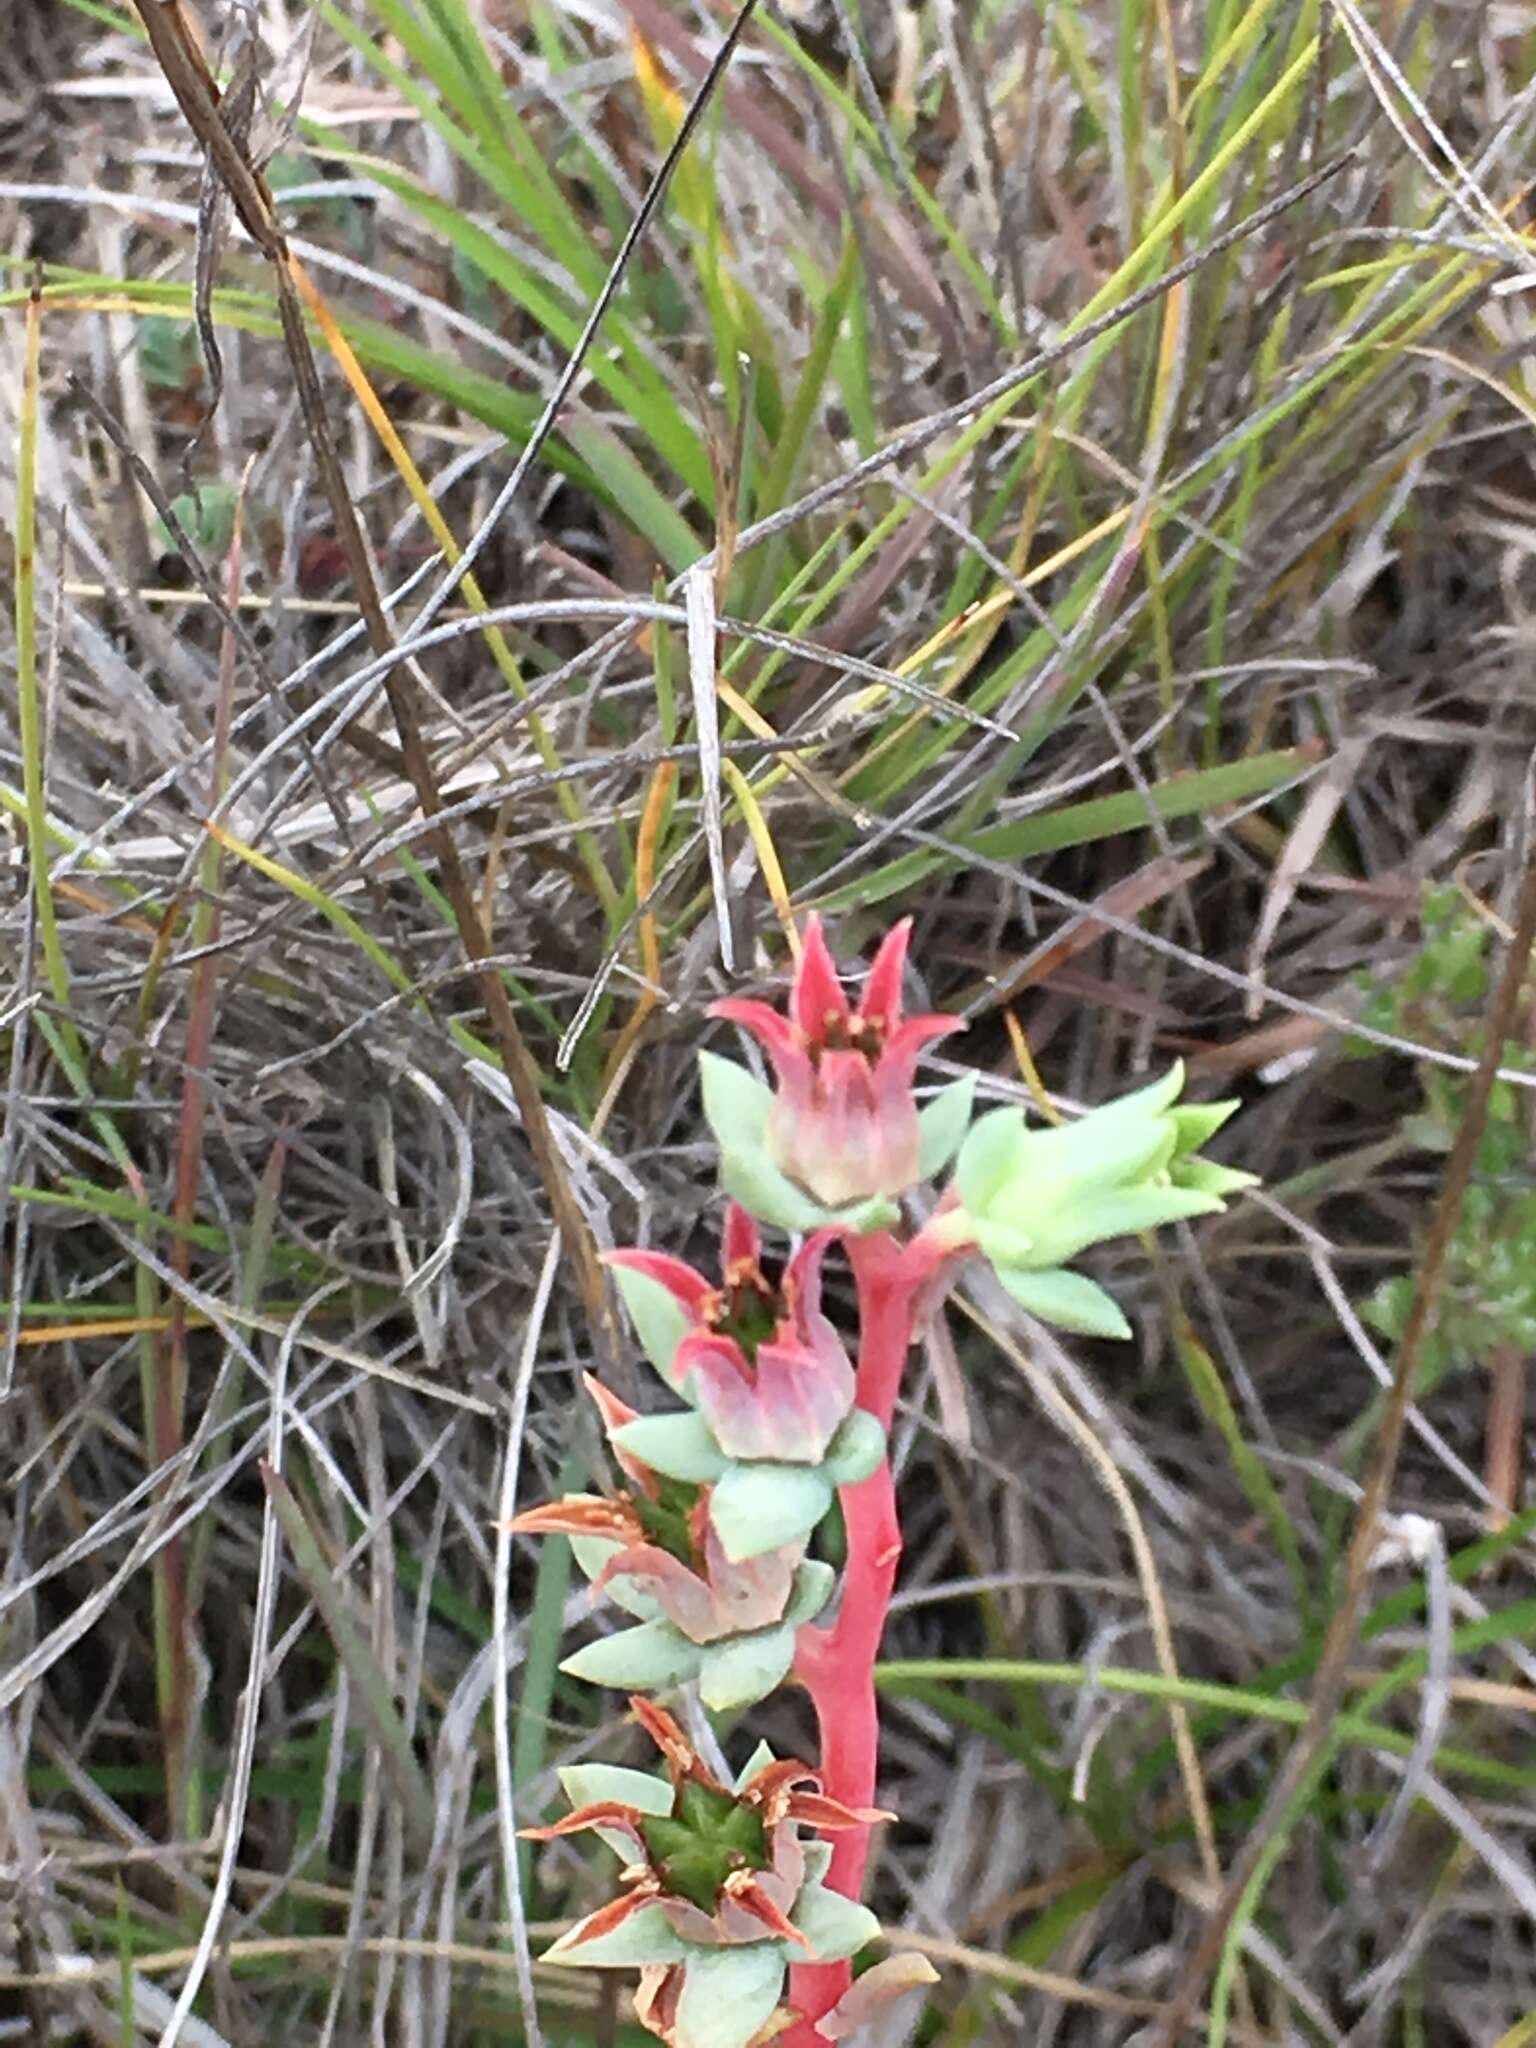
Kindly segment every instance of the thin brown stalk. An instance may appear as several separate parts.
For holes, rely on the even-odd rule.
[[[134,0],[154,53],[186,119],[229,193],[237,214],[273,271],[284,343],[295,381],[306,431],[371,646],[379,656],[393,653],[396,642],[339,459],[286,245],[264,180],[254,170],[221,119],[217,86],[177,11],[158,0]],[[591,1232],[571,1189],[545,1113],[538,1066],[525,1040],[499,972],[486,965],[492,949],[452,832],[443,826],[430,837],[442,884],[466,955],[477,968],[481,996],[556,1225],[573,1260],[589,1322],[600,1337],[612,1331],[606,1289]],[[402,664],[385,675],[384,688],[410,781],[423,815],[430,819],[443,809],[435,769],[423,737],[416,684]]]
[[[1187,2028],[1260,1862],[1286,1823],[1288,1811],[1324,1754],[1348,1683],[1374,1554],[1398,1463],[1425,1342],[1432,1329],[1443,1275],[1484,1130],[1504,1048],[1516,1029],[1536,928],[1536,853],[1528,849],[1514,928],[1501,977],[1487,1015],[1481,1055],[1468,1087],[1465,1106],[1434,1211],[1383,1414],[1356,1515],[1339,1594],[1319,1659],[1307,1721],[1275,1779],[1260,1815],[1233,1864],[1172,2001],[1152,2039],[1152,2048],[1168,2048]]]

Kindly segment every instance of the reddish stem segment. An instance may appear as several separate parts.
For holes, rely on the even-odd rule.
[[[901,1552],[901,1537],[888,1461],[866,1480],[840,1491],[848,1552],[839,1615],[831,1629],[808,1626],[800,1632],[795,1669],[816,1706],[821,1744],[820,1774],[827,1794],[854,1807],[874,1804],[879,1730],[873,1675]],[[857,1285],[860,1315],[857,1403],[889,1429],[913,1330],[914,1286],[897,1241],[886,1232],[849,1240],[848,1249]],[[852,1980],[849,1964],[797,1965],[791,1973],[791,2002],[805,2018],[782,2038],[782,2048],[826,2048],[813,2023],[835,2005]],[[826,1882],[834,1889],[856,1899],[862,1890],[869,1845],[868,1828],[838,1834]]]

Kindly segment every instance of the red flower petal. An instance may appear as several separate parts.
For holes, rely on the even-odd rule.
[[[570,1929],[549,1953],[566,1952],[619,1927],[637,1912],[654,1901],[661,1888],[655,1880],[650,1881],[596,1909]]]
[[[626,1476],[639,1491],[652,1500],[658,1496],[659,1488],[655,1473],[641,1461],[624,1451],[613,1440],[616,1431],[637,1418],[639,1413],[589,1373],[584,1373],[582,1382],[597,1407],[614,1456]]]
[[[703,1321],[716,1291],[711,1284],[683,1260],[660,1253],[630,1248],[612,1251],[604,1255],[604,1263],[636,1271],[664,1286],[692,1320]]]
[[[727,1286],[731,1285],[734,1272],[741,1267],[757,1268],[760,1256],[761,1240],[756,1220],[746,1210],[733,1201],[728,1203],[722,1241],[722,1276]]]
[[[819,916],[813,914],[808,921],[801,955],[791,989],[790,1012],[806,1043],[816,1045],[825,1039],[830,1027],[847,1022],[852,1011],[840,984]]]
[[[803,1932],[794,1926],[786,1913],[776,1904],[759,1883],[757,1873],[749,1870],[741,1870],[732,1873],[724,1882],[723,1891],[733,1904],[776,1937],[795,1942],[814,1954],[813,1944]]]
[[[555,1823],[543,1826],[523,1828],[519,1832],[525,1838],[533,1840],[548,1840],[602,1825],[626,1827],[639,1836],[640,1810],[616,1799],[592,1803],[574,1810]]]
[[[673,2039],[680,1999],[685,1979],[685,1964],[642,1965],[634,2002],[636,2018],[642,2026],[669,2044]]]
[[[645,1532],[637,1514],[627,1500],[610,1500],[589,1496],[568,1496],[521,1512],[504,1526],[512,1533],[593,1536],[625,1544],[645,1541]]]
[[[897,1818],[896,1814],[880,1809],[852,1808],[840,1801],[818,1792],[793,1792],[786,1803],[784,1817],[798,1824],[832,1832],[893,1821]]]
[[[865,982],[859,1007],[861,1016],[888,1036],[900,1025],[902,1010],[902,980],[913,919],[905,918],[892,928],[881,943]]]
[[[642,1695],[632,1695],[629,1702],[632,1713],[661,1752],[670,1770],[676,1778],[691,1778],[714,1789],[725,1790],[701,1762],[680,1725],[667,1711]]]
[[[768,1004],[759,1004],[747,995],[726,995],[709,1007],[709,1014],[750,1031],[774,1065],[778,1078],[787,1087],[808,1087],[815,1078],[815,1069],[796,1028]]]
[[[714,1641],[728,1631],[712,1589],[697,1572],[662,1548],[643,1541],[625,1548],[610,1559],[593,1582],[594,1591],[602,1591],[614,1577],[626,1577],[657,1602],[668,1620],[691,1641],[698,1644]]]
[[[743,1788],[742,1796],[747,1803],[759,1809],[765,1826],[771,1829],[786,1817],[789,1798],[795,1786],[808,1783],[820,1787],[820,1777],[811,1766],[797,1759],[781,1759],[767,1765]]]

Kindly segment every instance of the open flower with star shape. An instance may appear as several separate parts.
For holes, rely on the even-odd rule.
[[[904,1018],[901,987],[910,933],[910,919],[892,928],[877,951],[856,1008],[842,988],[818,917],[809,918],[786,1015],[761,1000],[728,997],[712,1005],[712,1014],[737,1023],[761,1043],[776,1071],[776,1092],[736,1065],[707,1053],[700,1056],[706,1114],[720,1147],[724,1187],[758,1217],[792,1230],[813,1230],[827,1222],[858,1230],[884,1227],[895,1218],[894,1200],[949,1161],[969,1120],[973,1076],[952,1085],[919,1114],[912,1087],[917,1061],[926,1045],[964,1026],[959,1018],[931,1014]]]
[[[733,1555],[713,1522],[715,1487],[702,1483],[687,1459],[680,1475],[655,1469],[625,1441],[642,1419],[600,1383],[587,1379],[629,1486],[611,1496],[576,1494],[526,1510],[508,1525],[517,1534],[566,1534],[578,1562],[595,1586],[640,1624],[593,1641],[562,1663],[561,1670],[591,1683],[622,1688],[658,1688],[694,1678],[707,1705],[718,1711],[753,1703],[782,1683],[793,1661],[796,1629],[821,1611],[836,1576],[830,1566],[804,1557],[804,1531],[781,1541],[755,1527],[741,1538],[746,1554]],[[710,1471],[728,1469],[714,1451],[706,1461]]]
[[[761,1746],[733,1786],[725,1784],[704,1765],[676,1721],[655,1703],[636,1697],[631,1708],[665,1759],[665,1776],[600,1764],[571,1767],[559,1774],[575,1810],[553,1825],[524,1831],[540,1841],[592,1830],[623,1858],[619,1895],[590,1912],[545,1952],[544,1961],[578,1967],[640,1968],[636,2015],[671,2048],[743,2048],[772,2031],[790,1961],[833,1962],[850,1957],[879,1931],[871,1911],[824,1886],[829,1845],[801,1839],[801,1828],[834,1833],[892,1817],[875,1810],[852,1808],[823,1794],[818,1774],[799,1760],[776,1760]]]

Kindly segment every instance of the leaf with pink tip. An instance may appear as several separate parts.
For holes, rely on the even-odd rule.
[[[653,1273],[616,1259],[609,1262],[615,1284],[631,1320],[643,1351],[669,1385],[677,1385],[672,1366],[679,1346],[697,1327],[697,1320],[687,1312],[674,1291]]]
[[[817,2022],[816,2030],[828,2041],[838,2042],[859,2031],[885,2006],[904,1995],[938,1981],[938,1974],[926,1957],[913,1951],[890,1956],[863,1973],[830,2011]]]

